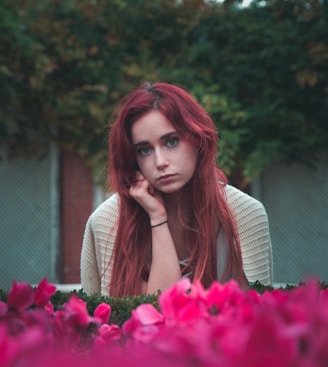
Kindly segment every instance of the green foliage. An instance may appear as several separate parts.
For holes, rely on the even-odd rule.
[[[110,305],[112,310],[111,313],[110,322],[115,324],[122,325],[130,316],[132,311],[140,305],[145,303],[150,304],[159,309],[158,302],[158,296],[154,295],[145,295],[126,297],[123,298],[99,296],[95,294],[90,296],[89,296],[81,290],[79,291],[74,291],[69,293],[65,293],[58,291],[52,296],[51,301],[55,308],[57,309],[66,302],[73,294],[87,303],[87,308],[90,315],[93,315],[94,311],[98,305],[102,303],[106,303]]]
[[[72,295],[76,296],[86,302],[88,311],[90,315],[93,315],[94,311],[99,304],[106,303],[111,306],[111,311],[110,322],[122,326],[124,322],[130,318],[132,311],[142,304],[151,304],[159,310],[158,295],[141,295],[121,298],[117,297],[110,297],[94,295],[89,296],[82,290],[73,290],[75,291],[67,292],[57,291],[51,298],[51,302],[56,310],[61,308],[63,304],[67,302]],[[258,281],[251,283],[250,284],[250,288],[261,294],[272,291],[276,288],[265,285]],[[279,289],[287,291],[304,284],[300,282],[298,285],[291,285],[287,284]],[[0,288],[0,301],[6,302],[8,293]],[[328,284],[320,281],[320,287],[325,290],[328,286]]]
[[[97,306],[103,302],[111,305],[112,312],[111,313],[110,322],[121,325],[131,316],[131,312],[137,307],[142,304],[152,304],[155,308],[159,309],[158,296],[160,295],[143,295],[120,298],[116,297],[109,297],[94,295],[89,296],[81,290],[67,293],[58,291],[52,296],[51,301],[56,310],[67,301],[72,294],[84,300],[87,304],[88,312],[92,315]],[[274,287],[265,285],[258,281],[250,283],[250,288],[261,294],[265,292],[269,292],[274,290]],[[290,285],[288,284],[283,287],[280,287],[281,290],[285,290],[287,291],[303,284],[299,282],[299,285]],[[320,285],[322,289],[327,288],[328,285],[322,282]]]
[[[326,2],[318,0],[254,0],[248,8],[241,8],[238,1],[226,1],[222,4],[214,1],[190,0],[186,1],[164,0],[66,0],[30,0],[23,2],[16,0],[2,0],[0,4],[0,74],[1,92],[0,123],[0,146],[7,146],[10,155],[44,153],[50,141],[55,141],[64,149],[76,149],[94,166],[105,163],[107,122],[118,99],[146,80],[171,82],[187,88],[205,107],[216,122],[221,138],[219,158],[221,166],[230,175],[242,168],[244,174],[250,179],[260,172],[272,159],[313,164],[318,153],[328,147],[327,101],[328,69],[328,12]]]

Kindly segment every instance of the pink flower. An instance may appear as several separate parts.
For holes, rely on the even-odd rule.
[[[193,286],[188,278],[184,278],[170,288],[164,291],[159,298],[159,303],[167,324],[174,324],[180,322],[189,322],[200,317],[207,317],[208,313],[204,302],[205,292],[200,282],[196,282]]]
[[[94,315],[95,319],[101,323],[108,323],[110,317],[111,311],[111,307],[110,305],[105,303],[102,303],[98,305],[94,312]]]
[[[49,302],[44,308],[46,312],[50,315],[52,315],[54,312],[54,308],[53,304]]]
[[[163,316],[155,307],[150,304],[145,304],[138,306],[133,312],[135,317],[139,320],[142,325],[149,325],[162,324],[164,320]]]
[[[68,302],[64,304],[62,309],[57,310],[52,316],[53,334],[57,344],[64,350],[76,351],[82,348],[88,350],[94,337],[94,331],[96,330],[96,326],[92,325],[93,319],[88,313],[85,302],[74,295],[72,295]]]
[[[4,316],[6,313],[8,309],[7,304],[1,301],[0,302],[0,317]]]
[[[64,304],[64,309],[62,312],[63,317],[64,315],[64,319],[69,325],[77,327],[81,326],[84,327],[88,325],[89,323],[93,321],[92,317],[89,314],[86,307],[86,302],[78,298],[74,295],[72,295],[67,303]]]
[[[132,311],[131,318],[123,324],[123,333],[128,336],[128,335],[132,336],[136,340],[138,340],[146,342],[152,339],[152,338],[164,324],[164,316],[159,312],[156,309],[153,305],[149,304],[142,304]]]
[[[191,301],[187,295],[187,291],[189,291],[191,287],[191,283],[189,278],[184,278],[178,282],[168,289],[162,292],[159,298],[160,307],[162,311],[166,316],[168,320],[171,319],[176,319],[176,312],[189,303]]]
[[[20,311],[26,309],[32,305],[34,300],[34,290],[32,286],[25,282],[19,282],[19,283],[14,280],[13,283],[12,287],[9,292],[7,300],[7,304],[8,308],[15,309]]]
[[[211,286],[208,291],[207,298],[207,305],[211,308],[213,312],[216,312],[220,314],[231,313],[236,311],[239,312],[240,305],[245,302],[245,298],[247,293],[241,290],[237,282],[232,280],[224,284],[220,284],[219,282],[214,282]]]
[[[99,327],[98,331],[98,335],[96,338],[96,344],[101,345],[113,343],[115,341],[119,340],[121,337],[121,330],[119,326],[114,324],[110,325],[106,324],[103,324]]]
[[[9,303],[0,302],[0,366],[7,367],[15,365],[88,367],[93,364],[105,364],[109,362],[114,367],[145,365],[155,365],[159,367],[165,367],[171,364],[179,367],[202,366],[210,367],[225,366],[252,367],[264,366],[269,367],[309,367],[326,366],[328,358],[328,289],[320,290],[318,282],[311,281],[290,291],[278,290],[266,292],[261,296],[252,290],[242,291],[234,280],[223,285],[216,282],[207,290],[197,281],[191,284],[189,280],[182,280],[163,293],[158,299],[163,311],[159,312],[152,304],[143,304],[132,311],[131,317],[123,326],[123,333],[128,339],[122,339],[120,326],[108,324],[111,311],[110,305],[103,303],[98,306],[94,312],[94,317],[89,316],[85,302],[73,295],[61,309],[55,312],[49,300],[54,289],[44,278],[40,283],[36,292],[25,283],[14,283],[10,292]],[[33,308],[33,298],[37,307]]]
[[[39,307],[43,307],[47,305],[48,304],[51,297],[56,291],[56,286],[48,282],[46,278],[45,278],[41,280],[41,281],[38,285],[35,292],[35,297],[34,304]]]
[[[0,365],[3,366],[7,366],[11,365],[12,362],[16,355],[19,350],[19,349],[15,340],[11,337],[10,336],[8,331],[6,325],[0,325]]]

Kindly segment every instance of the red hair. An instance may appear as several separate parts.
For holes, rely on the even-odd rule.
[[[152,110],[158,110],[169,120],[178,133],[198,149],[199,153],[197,167],[189,185],[191,195],[186,202],[191,203],[193,210],[189,218],[183,218],[181,214],[183,203],[182,199],[179,213],[179,217],[190,244],[190,251],[189,264],[193,269],[193,279],[200,279],[206,288],[217,278],[217,240],[219,229],[222,228],[228,240],[229,248],[226,268],[220,281],[226,281],[231,277],[237,280],[241,286],[246,286],[247,281],[243,271],[240,245],[235,222],[224,195],[224,186],[227,182],[224,174],[216,165],[218,135],[213,121],[196,100],[183,89],[173,85],[162,83],[151,84],[145,83],[123,99],[119,105],[119,110],[110,131],[109,140],[109,180],[113,191],[118,193],[120,197],[118,228],[114,248],[113,270],[111,276],[110,294],[114,296],[123,296],[141,293],[141,280],[147,280],[151,261],[151,231],[148,216],[141,206],[129,195],[129,187],[133,183],[137,166],[135,152],[131,140],[131,128],[134,122]]]

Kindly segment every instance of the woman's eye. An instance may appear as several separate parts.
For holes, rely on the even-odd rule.
[[[142,147],[137,150],[137,153],[142,156],[146,156],[146,155],[150,154],[151,150],[151,148],[146,146],[144,147]]]
[[[177,144],[179,140],[179,138],[175,137],[173,137],[167,140],[167,146],[171,148],[171,147],[175,147]]]

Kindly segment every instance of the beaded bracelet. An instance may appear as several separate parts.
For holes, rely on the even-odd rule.
[[[157,224],[153,225],[151,225],[151,229],[152,228],[159,226],[163,224],[168,223],[168,222],[167,218],[166,220]]]

